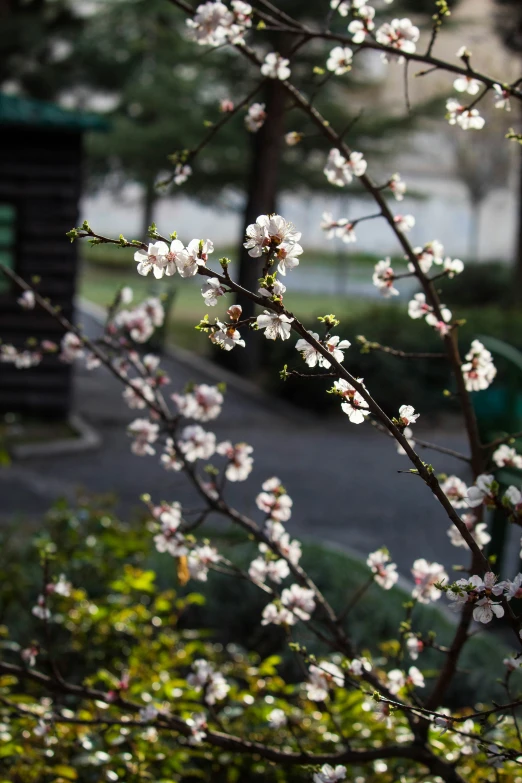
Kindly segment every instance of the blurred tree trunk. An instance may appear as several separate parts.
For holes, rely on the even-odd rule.
[[[284,117],[286,93],[279,81],[274,79],[267,82],[264,100],[266,107],[267,118],[263,126],[253,137],[251,165],[247,187],[247,195],[239,253],[239,284],[246,289],[257,291],[259,278],[262,270],[262,259],[255,259],[249,256],[243,244],[246,227],[255,221],[259,215],[272,213],[276,211],[279,166],[284,130]],[[255,332],[248,332],[244,336],[248,344],[247,350],[237,349],[234,353],[233,359],[234,369],[242,374],[252,375],[259,366],[260,354],[260,335]],[[254,316],[255,304],[246,297],[238,294],[237,301],[243,309],[243,319]]]
[[[470,206],[470,219],[468,241],[468,260],[474,263],[477,263],[479,259],[479,242],[480,220],[481,207],[482,201],[475,199],[471,199]]]
[[[154,221],[154,209],[157,198],[153,180],[147,180],[144,186],[142,214],[142,226],[141,235],[144,241],[146,242],[148,238],[148,229]]]
[[[518,205],[518,221],[516,242],[513,275],[513,288],[512,293],[513,303],[517,305],[522,305],[522,146],[521,144],[519,155],[519,182]]]

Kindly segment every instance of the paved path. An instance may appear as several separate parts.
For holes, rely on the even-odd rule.
[[[253,500],[262,481],[273,474],[280,477],[294,501],[294,512],[288,527],[297,535],[349,547],[364,555],[385,543],[406,575],[414,558],[420,555],[450,565],[459,559],[447,536],[448,521],[438,503],[418,477],[396,472],[409,466],[407,459],[396,454],[394,443],[365,425],[351,425],[344,415],[326,422],[303,414],[290,412],[283,405],[267,403],[266,398],[229,387],[222,416],[207,426],[220,438],[248,442],[254,446],[254,469],[246,482],[230,487],[230,497],[242,510],[259,517]],[[156,500],[178,500],[193,505],[193,499],[181,474],[166,473],[154,458],[137,458],[130,451],[125,425],[136,415],[124,405],[119,384],[104,368],[90,373],[78,367],[75,383],[75,409],[102,434],[103,446],[95,451],[20,461],[8,469],[0,471],[1,513],[37,517],[60,495],[74,495],[75,488],[80,486],[94,493],[115,492],[122,513],[138,507],[140,494],[147,492]],[[167,357],[163,363],[172,380],[172,390],[180,390],[190,380],[215,383],[215,379],[181,360]],[[459,450],[466,449],[462,433],[419,431],[423,436]],[[429,458],[437,469],[461,474],[463,463],[431,453]],[[97,331],[95,320],[83,313],[80,319],[89,332]]]

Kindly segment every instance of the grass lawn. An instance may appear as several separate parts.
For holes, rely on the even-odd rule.
[[[194,327],[207,311],[210,317],[222,317],[230,302],[219,305],[213,308],[206,308],[202,299],[199,285],[191,280],[180,281],[177,277],[157,281],[150,277],[141,277],[136,273],[134,264],[126,265],[104,266],[84,262],[81,267],[79,281],[79,291],[81,296],[101,306],[107,306],[112,300],[118,288],[127,285],[133,287],[136,302],[148,296],[175,291],[174,303],[169,318],[168,341],[199,353],[205,353],[208,344],[204,337],[195,333]],[[300,318],[329,313],[351,312],[357,314],[366,312],[371,303],[363,299],[349,298],[343,295],[315,294],[294,292],[290,290],[284,298],[288,308]]]
[[[359,251],[352,245],[341,245],[340,252],[335,248],[333,241],[330,245],[331,250],[319,249],[306,249],[300,258],[300,264],[304,267],[318,267],[322,266],[335,267],[341,261],[350,267],[354,266],[372,267],[382,257],[375,254]],[[112,267],[120,269],[127,267],[134,268],[133,255],[135,251],[131,248],[122,248],[116,245],[102,245],[92,246],[85,243],[80,246],[81,257],[93,265],[100,266],[105,268]],[[224,245],[217,246],[212,256],[216,259],[225,256],[233,260],[237,257],[237,247]],[[392,257],[392,262],[397,266],[405,266],[403,256]]]

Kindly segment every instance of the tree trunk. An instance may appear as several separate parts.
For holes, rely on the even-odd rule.
[[[520,147],[519,172],[518,212],[518,221],[514,263],[512,295],[513,304],[518,305],[522,305],[522,144]]]
[[[156,201],[156,194],[153,181],[149,179],[144,186],[143,202],[142,225],[141,235],[144,242],[147,242],[148,238],[148,230],[154,219],[154,209]]]
[[[256,291],[262,268],[262,259],[255,259],[249,256],[243,244],[246,227],[255,221],[259,215],[274,213],[276,208],[279,164],[284,130],[284,115],[286,96],[285,90],[277,80],[270,80],[267,84],[265,99],[267,117],[263,126],[253,137],[251,166],[247,189],[247,196],[239,254],[239,271],[238,280],[241,286],[247,289]],[[251,332],[245,335],[247,346],[245,350],[236,349],[231,357],[235,370],[246,375],[252,375],[259,366],[260,352],[260,335],[255,332]],[[243,309],[242,318],[248,318],[254,316],[255,306],[247,297],[238,295],[237,302]]]
[[[477,263],[479,260],[479,245],[480,223],[481,202],[476,200],[472,199],[470,205],[470,220],[468,240],[468,260],[473,263]]]

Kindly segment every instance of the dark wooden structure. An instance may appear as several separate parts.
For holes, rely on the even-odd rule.
[[[77,243],[71,244],[64,234],[77,224],[82,177],[82,135],[87,130],[104,129],[105,121],[94,115],[66,111],[52,104],[0,94],[0,261],[8,265],[26,280],[39,276],[38,291],[59,306],[67,317],[72,316],[77,268]],[[0,363],[0,412],[17,412],[40,418],[66,418],[69,411],[71,392],[71,367],[58,360],[56,356],[47,356],[40,365],[30,369],[18,370],[10,364]],[[39,309],[24,311],[16,302],[19,293],[0,272],[0,340],[23,348],[31,337],[59,342],[63,332],[53,319]]]

